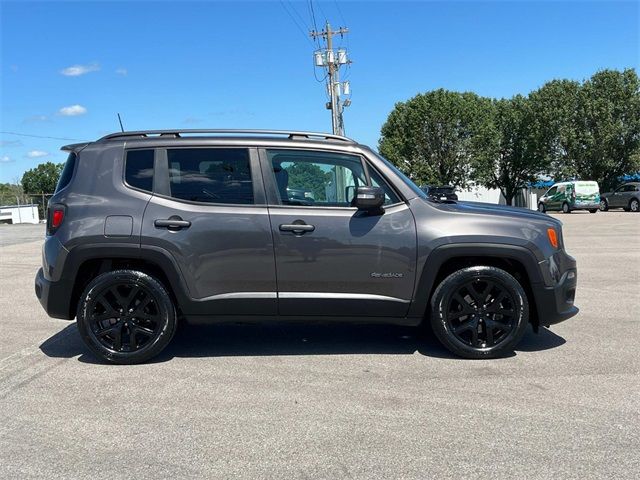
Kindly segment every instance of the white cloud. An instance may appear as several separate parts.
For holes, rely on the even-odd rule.
[[[122,76],[126,76],[128,74],[128,70],[126,68],[120,67],[115,70],[115,73]]]
[[[59,110],[59,114],[65,116],[75,116],[82,115],[87,113],[87,109],[79,104],[74,104],[76,105],[66,106],[68,107],[63,107]]]
[[[38,150],[34,150],[27,152],[26,157],[31,158],[39,158],[44,157],[49,155],[49,153],[44,151]]]
[[[88,73],[100,70],[100,66],[96,62],[88,65],[78,65],[80,64],[70,66],[65,68],[60,71],[61,74],[65,76],[72,76],[72,77],[84,75]]]
[[[8,155],[4,155],[0,157],[0,163],[8,163],[14,161]]]

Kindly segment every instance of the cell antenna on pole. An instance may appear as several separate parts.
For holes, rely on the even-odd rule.
[[[120,114],[118,112],[117,115],[120,126],[121,130],[121,132],[124,132],[124,130]]]

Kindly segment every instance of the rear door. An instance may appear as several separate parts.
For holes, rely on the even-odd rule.
[[[256,150],[243,148],[203,147],[168,148],[156,149],[155,162],[154,193],[144,214],[141,242],[143,246],[159,248],[170,254],[178,266],[193,302],[190,308],[193,314],[257,314],[274,315],[277,310],[275,267],[271,230]]]
[[[269,149],[261,151],[261,161],[267,192],[274,241],[278,283],[279,313],[286,316],[302,315],[343,317],[374,316],[402,317],[406,315],[412,296],[415,278],[416,250],[416,228],[412,213],[397,193],[359,155],[299,149]],[[384,215],[369,215],[350,206],[357,185],[379,185],[387,191]]]

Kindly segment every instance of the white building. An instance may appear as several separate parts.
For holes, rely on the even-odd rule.
[[[28,205],[18,205],[0,206],[0,222],[15,224],[24,223],[37,224],[40,222],[38,206],[34,204]]]

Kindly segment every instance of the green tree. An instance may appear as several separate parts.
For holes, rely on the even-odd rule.
[[[382,128],[379,144],[380,153],[405,172],[418,184],[466,186],[468,181],[474,154],[482,145],[476,143],[479,131],[487,128],[491,105],[489,100],[472,93],[459,93],[440,89],[418,95],[407,101],[396,104]]]
[[[539,89],[529,94],[529,100],[533,117],[532,126],[535,130],[536,155],[543,158],[548,165],[546,173],[556,180],[572,178],[578,175],[577,167],[574,156],[580,150],[579,131],[579,113],[581,90],[581,86],[579,82],[568,80],[552,80],[544,85]]]
[[[288,184],[289,188],[301,189],[307,191],[312,192],[315,200],[322,201],[326,200],[326,184],[331,178],[331,174],[322,170],[318,165],[312,163],[302,162],[298,162],[286,167],[289,177]]]
[[[21,186],[19,185],[8,183],[0,183],[0,205],[15,205],[19,200],[22,196],[23,192]]]
[[[489,188],[499,189],[506,201],[507,205],[512,205],[514,198],[520,189],[524,188],[531,182],[537,180],[541,173],[547,170],[548,165],[546,159],[540,155],[538,141],[540,134],[536,129],[531,106],[527,98],[517,94],[513,99],[503,99],[494,101],[492,119],[489,126],[481,133],[483,147],[474,158],[474,176],[479,183]]]
[[[634,173],[640,170],[640,80],[634,69],[627,69],[623,71],[605,70],[598,72],[583,84],[580,92],[578,133],[579,143],[573,155],[578,175],[583,179],[596,180],[606,188],[615,184],[617,178],[626,173]]]
[[[42,193],[49,194],[54,192],[61,173],[65,163],[56,164],[49,162],[40,164],[34,168],[29,170],[24,173],[21,182],[24,192],[28,194],[40,194]]]

